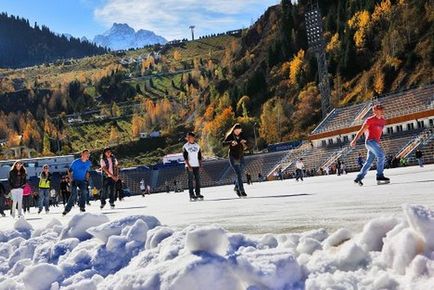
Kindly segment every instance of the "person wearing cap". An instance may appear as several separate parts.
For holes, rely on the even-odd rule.
[[[189,132],[186,137],[187,143],[184,144],[183,149],[183,155],[188,176],[188,181],[190,200],[204,199],[200,192],[201,188],[200,177],[200,169],[202,162],[202,155],[200,147],[196,142],[195,138],[195,134],[193,132]],[[193,178],[194,180],[195,186],[193,186]]]
[[[92,165],[91,161],[89,160],[90,154],[89,150],[86,149],[81,152],[80,158],[74,160],[71,164],[68,173],[69,179],[71,182],[71,194],[66,205],[63,213],[61,214],[65,215],[69,213],[76,201],[78,196],[77,188],[81,189],[80,190],[79,206],[81,212],[85,212],[86,195],[88,195],[88,190],[87,183],[88,173]]]
[[[384,169],[385,155],[380,143],[380,140],[382,135],[383,129],[386,123],[384,116],[384,108],[379,104],[373,106],[373,115],[365,120],[365,121],[353,140],[351,141],[350,145],[354,148],[358,139],[360,138],[362,134],[365,134],[365,146],[368,152],[366,160],[361,169],[354,182],[362,186],[363,184],[362,180],[365,176],[370,168],[375,158],[377,159],[377,184],[388,183],[390,182],[390,179],[384,176]]]
[[[228,152],[230,164],[233,170],[236,175],[235,184],[235,191],[239,197],[246,197],[247,195],[245,192],[242,179],[244,174],[243,173],[245,164],[244,157],[244,152],[247,148],[247,141],[242,132],[242,128],[240,124],[236,123],[227,133],[222,145],[229,146],[229,152]]]
[[[50,172],[49,171],[49,165],[45,164],[39,177],[39,207],[38,214],[42,212],[42,211],[45,206],[45,212],[49,214],[49,200],[50,196],[49,196],[51,184],[51,180],[52,176]]]
[[[112,209],[115,205],[114,203],[116,198],[115,195],[115,185],[118,179],[118,162],[112,152],[110,148],[104,148],[102,156],[100,162],[103,178],[103,183],[101,191],[101,195],[100,197],[101,203],[100,208],[103,209],[106,204],[107,196],[109,199],[109,203]]]

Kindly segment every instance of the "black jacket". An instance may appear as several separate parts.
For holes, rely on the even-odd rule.
[[[229,146],[229,156],[237,160],[241,159],[244,155],[244,151],[247,144],[243,144],[242,145],[241,140],[247,140],[242,133],[240,135],[236,136],[235,134],[231,134],[227,136],[223,142],[224,145]],[[237,144],[233,147],[232,143],[234,140]]]
[[[20,188],[21,188],[26,184],[27,180],[27,175],[25,174],[17,174],[19,173],[15,170],[11,170],[13,171],[10,171],[8,181],[11,189]]]
[[[415,154],[416,158],[418,159],[422,157],[423,155],[422,151],[418,150],[417,150]]]

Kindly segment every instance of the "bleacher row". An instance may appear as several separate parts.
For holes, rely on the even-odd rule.
[[[345,128],[361,124],[364,119],[369,112],[370,111],[365,109],[374,103],[381,103],[386,108],[385,117],[390,118],[423,111],[432,107],[433,103],[434,84],[423,87],[387,95],[373,100],[350,106],[341,108],[335,108],[312,133],[313,135],[321,133]],[[365,111],[364,115],[355,122],[355,118]]]

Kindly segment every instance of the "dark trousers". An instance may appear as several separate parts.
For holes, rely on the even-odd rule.
[[[29,212],[30,210],[31,205],[33,197],[31,196],[33,195],[29,195],[27,196],[23,196],[23,208],[24,212]]]
[[[62,191],[61,193],[63,204],[63,205],[67,205],[65,204],[67,203],[70,196],[70,192],[68,191]]]
[[[300,178],[303,182],[303,173],[301,169],[296,169],[296,180],[297,182]]]
[[[0,214],[2,215],[4,214],[5,202],[5,196],[4,194],[0,194]]]
[[[199,175],[200,168],[198,167],[192,167],[192,171],[188,170],[188,168],[187,167],[188,181],[189,191],[190,197],[195,197],[195,193],[197,197],[198,196],[200,195],[200,173]],[[195,188],[193,185],[193,179],[195,182]]]
[[[235,183],[236,189],[240,192],[245,192],[243,185],[243,180],[242,180],[244,173],[243,175],[244,167],[244,157],[240,157],[242,158],[239,160],[234,159],[231,155],[229,158],[230,164],[232,168],[236,175]]]
[[[68,200],[68,202],[65,208],[65,211],[69,212],[75,203],[77,199],[78,193],[77,188],[81,189],[80,190],[79,205],[79,207],[84,209],[85,207],[86,195],[88,195],[88,191],[87,184],[85,181],[75,180],[73,180],[71,184],[71,194]]]
[[[102,187],[100,201],[101,199],[101,205],[105,205],[107,197],[109,198],[109,201],[110,205],[113,205],[115,201],[115,190],[114,192],[115,186],[115,181],[111,178],[105,178],[104,176],[103,181],[103,185]]]

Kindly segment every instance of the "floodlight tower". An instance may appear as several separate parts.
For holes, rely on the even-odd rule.
[[[192,41],[194,41],[194,31],[195,27],[196,26],[193,25],[189,26],[190,31],[191,29],[192,37]]]
[[[325,48],[325,41],[323,37],[323,32],[322,19],[318,3],[317,1],[311,1],[308,5],[305,14],[305,19],[308,42],[309,48],[315,53],[318,67],[318,85],[321,96],[321,106],[323,119],[332,109],[331,98],[331,92],[327,64]]]

